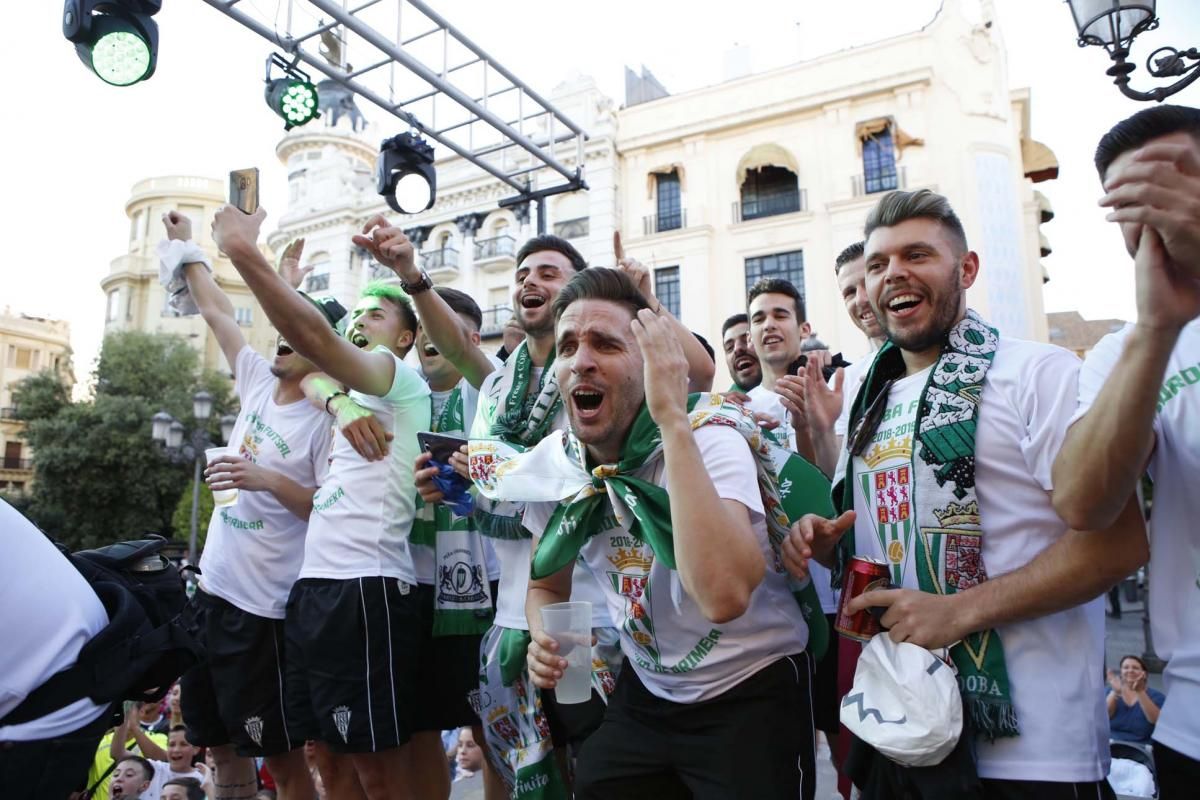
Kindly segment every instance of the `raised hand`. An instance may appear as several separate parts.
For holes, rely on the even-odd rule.
[[[1143,226],[1135,259],[1135,272],[1138,325],[1166,331],[1176,331],[1200,315],[1200,279],[1180,268],[1168,256],[1159,233],[1153,228]]]
[[[231,256],[239,252],[256,249],[259,233],[266,214],[265,208],[261,206],[254,214],[248,215],[232,205],[226,205],[214,215],[212,226],[212,236],[220,251]]]
[[[661,427],[671,420],[686,419],[687,409],[688,364],[670,321],[648,309],[641,309],[631,323],[631,328],[641,351],[644,363],[644,384],[647,406],[653,420]]]
[[[166,231],[168,240],[178,240],[187,241],[192,239],[192,226],[190,218],[176,210],[172,210],[163,214],[162,220]]]
[[[651,306],[658,305],[654,294],[650,271],[636,259],[626,257],[621,240],[620,231],[614,231],[613,240],[615,263],[615,268],[625,273],[632,281]]]
[[[289,243],[281,255],[277,268],[279,275],[294,289],[298,289],[307,275],[313,271],[313,266],[300,267],[300,263],[305,243],[305,238],[299,238]]]
[[[401,229],[392,226],[382,214],[376,214],[370,218],[364,226],[361,234],[351,237],[354,244],[366,248],[378,262],[392,269],[405,282],[414,283],[420,280],[420,270],[416,263],[414,246]]]
[[[848,511],[833,520],[813,514],[806,514],[793,524],[781,547],[782,562],[786,570],[795,577],[802,579],[809,576],[808,564],[813,558],[826,559],[831,556],[838,542],[847,530],[852,527],[856,516],[854,511]]]

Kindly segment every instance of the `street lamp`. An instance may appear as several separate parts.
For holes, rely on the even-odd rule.
[[[184,444],[184,438],[186,430],[183,424],[164,411],[157,412],[152,418],[152,439],[164,444],[166,456],[174,463],[185,463],[191,460],[194,464],[194,472],[188,556],[189,564],[195,567],[198,526],[198,504],[202,471],[205,464],[205,450],[214,446],[203,425],[211,416],[213,405],[213,396],[204,389],[193,394],[193,416],[198,424],[192,431],[190,443]],[[228,443],[237,419],[232,415],[223,415],[220,421],[222,439]]]
[[[1114,63],[1107,71],[1123,94],[1134,100],[1160,102],[1195,81],[1200,75],[1200,50],[1194,47],[1182,51],[1170,46],[1161,47],[1152,52],[1146,62],[1146,69],[1153,78],[1180,77],[1175,83],[1143,92],[1129,88],[1130,74],[1137,68],[1126,60],[1133,40],[1140,33],[1157,28],[1159,23],[1156,13],[1156,0],[1066,0],[1071,10],[1078,33],[1077,43],[1081,47],[1092,45],[1104,47]],[[1196,62],[1189,65],[1184,62],[1186,58]]]

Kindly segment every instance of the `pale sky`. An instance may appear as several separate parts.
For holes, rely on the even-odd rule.
[[[269,44],[200,0],[168,0],[156,18],[161,32],[157,73],[148,81],[126,88],[109,87],[89,72],[61,34],[60,2],[13,3],[14,24],[0,58],[5,84],[4,252],[0,304],[18,312],[69,320],[78,378],[87,382],[103,332],[104,298],[99,286],[112,260],[126,252],[129,224],[123,209],[133,183],[155,175],[188,174],[224,179],[230,169],[258,165],[262,171],[262,204],[277,218],[285,206],[286,176],[273,151],[284,130],[263,101],[263,67]],[[604,3],[552,0],[433,0],[437,11],[543,96],[572,73],[588,73],[617,104],[623,102],[623,67],[646,65],[673,94],[721,81],[724,53],[736,43],[752,48],[754,72],[921,28],[935,16],[939,0],[741,0],[735,5],[676,0],[610,0]],[[1100,136],[1114,123],[1146,106],[1122,97],[1104,73],[1110,61],[1100,48],[1078,49],[1069,9],[1061,0],[994,0],[1009,57],[1010,88],[1031,87],[1033,136],[1053,149],[1061,166],[1060,178],[1037,186],[1051,201],[1057,217],[1043,227],[1055,250],[1044,262],[1053,279],[1045,288],[1046,310],[1078,310],[1087,318],[1135,317],[1131,268],[1114,225],[1104,222],[1091,155]],[[1167,44],[1182,48],[1200,45],[1200,5],[1193,0],[1159,0],[1160,29],[1140,36],[1134,45],[1136,89],[1155,85],[1141,66],[1152,49]],[[240,6],[271,20],[284,2],[245,0]],[[1199,81],[1167,102],[1200,105]],[[385,118],[378,109],[360,100],[363,113],[375,123]],[[978,0],[961,0],[970,12]]]

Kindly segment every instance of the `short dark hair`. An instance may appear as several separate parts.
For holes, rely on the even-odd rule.
[[[399,310],[405,328],[415,333],[418,323],[416,315],[412,308],[409,298],[398,286],[381,281],[372,281],[366,285],[360,294],[360,298],[373,297],[379,298],[389,302]]]
[[[865,241],[860,241],[852,244],[843,249],[839,255],[835,258],[835,275],[839,273],[841,268],[846,264],[863,257],[865,249]]]
[[[915,191],[893,191],[884,196],[869,213],[866,220],[863,239],[868,239],[876,228],[894,226],[911,219],[929,219],[939,223],[950,232],[960,249],[958,255],[965,253],[968,249],[965,231],[961,222],[946,198],[927,189],[922,189]]]
[[[693,331],[692,334],[709,356],[715,366],[716,363],[716,353],[705,337],[700,334]]]
[[[206,796],[205,792],[200,782],[194,778],[186,777],[188,778],[176,778],[169,780],[163,784],[163,787],[170,786],[180,786],[185,788],[188,800],[205,800]]]
[[[523,244],[516,256],[516,263],[518,268],[528,256],[536,252],[545,251],[555,251],[567,257],[573,267],[577,272],[585,270],[588,266],[586,261],[576,248],[568,241],[560,237],[548,234],[543,234],[530,239]]]
[[[575,274],[561,289],[553,304],[554,317],[557,322],[570,304],[579,300],[592,299],[604,300],[627,306],[635,316],[639,310],[649,308],[649,304],[633,282],[624,272],[615,269],[596,267]]]
[[[1118,663],[1118,669],[1122,665],[1125,660],[1131,659],[1136,661],[1144,672],[1148,672],[1146,665],[1142,658],[1133,654],[1126,654],[1121,657]]]
[[[170,727],[168,733],[184,732],[186,733],[187,729],[186,725],[182,724],[177,724]]]
[[[731,315],[723,323],[721,329],[721,335],[723,339],[725,334],[730,328],[740,324],[748,324],[748,317],[746,313],[740,313],[742,312]]]
[[[1200,143],[1200,108],[1176,105],[1158,105],[1138,112],[1116,124],[1101,138],[1094,156],[1094,162],[1102,182],[1112,162],[1123,153],[1139,148],[1151,140],[1177,132],[1187,132]]]
[[[474,299],[466,293],[449,287],[435,287],[434,291],[449,305],[452,310],[459,314],[467,317],[473,322],[476,332],[482,327],[482,311]]]
[[[147,781],[152,781],[155,774],[155,769],[148,759],[141,756],[130,754],[119,760],[118,764],[130,761],[137,763],[141,769]]]
[[[748,292],[747,303],[748,308],[755,298],[760,295],[770,293],[785,294],[794,300],[797,322],[806,322],[806,315],[804,299],[802,294],[790,281],[780,278],[760,278]]]

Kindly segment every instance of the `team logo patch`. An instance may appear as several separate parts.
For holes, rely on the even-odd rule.
[[[344,705],[333,708],[332,717],[338,732],[343,739],[344,743],[348,744],[348,739],[351,714],[351,709]]]
[[[967,534],[951,533],[946,535],[945,544],[945,578],[947,585],[956,587],[958,592],[972,587],[986,579],[981,558],[981,537],[977,534]]]
[[[440,568],[439,600],[443,602],[466,604],[478,603],[485,600],[483,566],[470,564],[464,561],[458,561],[452,566],[442,564]]]
[[[258,747],[262,747],[263,719],[257,716],[252,716],[244,720],[243,726],[247,734],[250,738]]]
[[[911,512],[911,499],[910,495],[911,473],[910,468],[906,466],[893,469],[883,470],[873,473],[877,516],[880,524],[895,524],[909,519]]]

